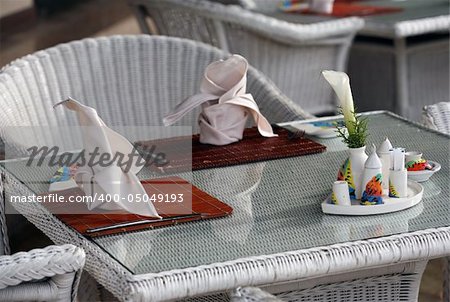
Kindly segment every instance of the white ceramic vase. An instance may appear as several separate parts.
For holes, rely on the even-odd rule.
[[[338,174],[338,180],[344,180],[348,182],[349,188],[349,193],[352,198],[361,199],[362,193],[362,176],[364,169],[364,165],[368,157],[365,152],[366,146],[358,148],[349,148],[349,156],[341,167]]]

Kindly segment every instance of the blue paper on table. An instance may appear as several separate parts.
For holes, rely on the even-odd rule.
[[[315,136],[321,138],[336,138],[337,136],[336,130],[336,126],[344,127],[343,121],[315,121],[317,122],[302,123],[294,124],[290,125],[300,130],[304,130],[307,135]]]

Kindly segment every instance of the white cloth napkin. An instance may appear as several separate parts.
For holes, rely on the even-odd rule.
[[[200,89],[201,92],[187,99],[175,107],[163,120],[166,126],[173,124],[194,108],[202,104],[202,111],[199,117],[200,137],[200,143],[216,145],[226,145],[241,140],[248,116],[251,115],[257,125],[259,131],[262,136],[269,137],[277,136],[273,132],[270,124],[265,117],[261,114],[257,105],[251,94],[246,93],[246,78],[248,67],[248,63],[246,59],[238,55],[233,55],[229,59],[217,61],[212,63],[206,68]]]
[[[142,166],[137,166],[138,156],[130,157],[133,147],[128,140],[108,127],[98,115],[95,109],[81,104],[73,99],[69,99],[54,105],[54,108],[60,105],[64,105],[68,109],[76,112],[81,129],[82,138],[84,146],[85,157],[90,158],[87,154],[92,153],[97,147],[99,154],[109,153],[112,160],[117,152],[125,155],[122,162],[132,161],[128,171],[124,171],[125,167],[117,165],[117,161],[105,167],[98,164],[91,165],[87,159],[85,165],[80,165],[75,175],[75,179],[79,185],[88,196],[96,197],[92,203],[87,203],[88,210],[99,208],[108,210],[123,209],[129,212],[140,215],[160,218],[151,202],[133,202],[137,198],[131,198],[130,195],[142,197],[146,192],[136,175],[141,170]],[[113,196],[119,196],[118,202],[104,202],[107,194],[111,196],[111,200],[117,201]],[[95,158],[94,162],[98,162],[99,158]]]

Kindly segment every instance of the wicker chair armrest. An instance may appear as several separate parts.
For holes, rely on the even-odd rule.
[[[440,31],[445,32],[449,32],[450,24],[450,15],[443,15],[441,16],[434,17],[398,22],[395,26],[395,33],[396,37],[405,37],[436,32]]]
[[[21,283],[56,276],[80,271],[84,265],[85,259],[85,252],[80,248],[68,244],[59,246],[49,246],[43,249],[35,249],[28,252],[21,252],[8,256],[0,256],[0,290],[10,286],[15,286]]]

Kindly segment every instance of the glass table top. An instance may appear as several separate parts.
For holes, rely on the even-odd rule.
[[[363,17],[365,21],[365,27],[359,32],[360,34],[381,35],[381,36],[393,34],[395,24],[402,21],[407,21],[445,15],[449,15],[450,4],[448,0],[373,0],[369,1],[362,1],[358,4],[365,5],[387,7],[398,7],[403,9],[399,12],[380,14]],[[255,11],[278,19],[294,23],[312,23],[334,19],[326,16],[311,15],[292,13],[286,13],[279,11],[275,6],[273,10],[258,11],[257,7]]]
[[[450,178],[449,174],[450,142],[449,137],[417,126],[387,113],[369,114],[369,132],[368,145],[379,145],[385,137],[389,137],[394,146],[404,147],[408,150],[421,150],[425,158],[439,162],[443,168],[424,184],[423,201],[414,207],[400,212],[381,215],[360,217],[332,216],[321,213],[321,202],[330,194],[331,186],[337,175],[338,168],[347,156],[346,146],[337,138],[329,139],[313,139],[327,146],[324,153],[236,166],[195,171],[189,175],[179,175],[187,178],[196,186],[232,206],[234,210],[232,215],[224,218],[182,224],[164,228],[94,238],[93,241],[134,274],[152,273],[229,261],[247,257],[272,254],[415,231],[446,226],[450,226],[450,210],[448,197],[450,193]],[[35,192],[42,192],[48,189],[33,183],[26,185]],[[152,177],[145,170],[138,175],[142,180]],[[14,169],[17,178],[21,179],[20,169]]]

